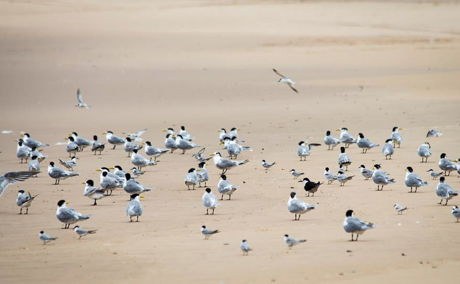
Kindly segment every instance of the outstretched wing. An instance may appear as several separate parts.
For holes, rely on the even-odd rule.
[[[80,89],[77,89],[77,100],[79,104],[84,104],[83,98],[80,92]]]
[[[288,85],[294,92],[298,93],[298,90],[291,85],[293,84],[288,84]]]
[[[275,73],[279,76],[283,78],[286,78],[286,76],[285,76],[277,71],[277,70],[273,68],[274,69],[272,69],[274,73]]]
[[[36,173],[28,171],[20,171],[16,172],[8,172],[4,175],[0,177],[0,197],[9,185],[14,183],[24,181],[32,176],[36,174]]]

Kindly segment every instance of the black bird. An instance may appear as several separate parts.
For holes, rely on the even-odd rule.
[[[307,197],[308,195],[309,197],[311,192],[313,197],[314,195],[314,193],[318,190],[319,186],[323,183],[319,182],[315,182],[317,183],[311,181],[307,178],[303,178],[305,179],[298,181],[304,183],[304,189],[307,193]]]

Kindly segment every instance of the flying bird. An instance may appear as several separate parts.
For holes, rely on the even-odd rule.
[[[0,196],[5,192],[8,186],[17,182],[25,181],[27,179],[35,175],[36,174],[35,172],[27,171],[19,171],[15,172],[8,172],[3,175],[0,176]]]
[[[298,93],[298,91],[295,87],[294,89],[295,82],[291,79],[278,72],[277,70],[273,68],[273,72],[279,76],[282,77],[277,81],[280,83],[284,83],[288,85],[294,92]]]

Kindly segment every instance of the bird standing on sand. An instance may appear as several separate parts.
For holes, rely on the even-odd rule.
[[[275,68],[272,69],[274,73],[281,77],[278,81],[279,83],[283,83],[288,85],[294,92],[298,93],[298,91],[295,87],[294,89],[295,82],[291,79],[278,72]]]
[[[374,148],[379,146],[379,144],[375,144],[373,143],[368,139],[364,137],[363,133],[358,133],[359,137],[357,141],[357,146],[362,149],[362,153],[365,154],[369,149]]]
[[[231,200],[231,197],[234,192],[238,189],[238,187],[230,183],[227,179],[226,175],[221,174],[223,175],[219,176],[221,177],[217,185],[217,189],[218,191],[221,195],[221,200],[223,200],[224,195],[228,195],[228,200]]]
[[[64,224],[64,229],[69,229],[70,225],[76,223],[80,221],[86,220],[90,218],[90,215],[85,215],[78,212],[73,209],[67,207],[66,205],[66,201],[64,200],[60,200],[57,204],[56,216],[59,221]]]
[[[91,141],[91,151],[95,153],[94,154],[95,156],[98,151],[100,156],[102,152],[105,148],[105,144],[98,141],[98,136],[96,135],[93,136],[93,141]]]
[[[216,207],[220,205],[217,201],[217,200],[216,196],[212,193],[210,188],[206,188],[205,191],[205,192],[202,197],[202,203],[203,205],[206,209],[206,215],[209,215],[209,210],[212,210],[211,215],[214,215],[214,211]]]
[[[345,147],[340,147],[340,152],[338,158],[338,163],[340,168],[343,168],[341,167],[345,166],[345,170],[348,171],[348,166],[351,165],[352,161],[351,160],[345,152]]]
[[[126,211],[127,216],[130,218],[130,222],[133,222],[133,218],[136,217],[136,222],[139,222],[139,218],[143,213],[143,207],[141,203],[140,202],[140,198],[139,194],[133,194],[130,196],[130,200],[127,206]]]
[[[324,176],[326,179],[328,183],[328,184],[332,184],[336,179],[337,181],[337,176],[331,173],[329,168],[327,167],[326,167],[324,172]]]
[[[302,214],[303,214],[310,211],[311,210],[315,209],[315,206],[307,203],[296,198],[296,193],[291,191],[290,196],[290,197],[287,203],[288,207],[288,211],[293,214],[294,214],[294,221],[299,221]]]
[[[298,143],[297,154],[301,160],[299,161],[306,161],[306,157],[310,155],[310,151],[312,148],[313,147],[322,145],[318,143],[311,143],[307,144],[303,141],[301,141]]]
[[[211,154],[214,163],[217,168],[222,170],[222,174],[225,174],[228,170],[237,166],[243,165],[249,162],[249,160],[239,161],[232,160],[225,158],[221,156],[220,152],[216,152],[212,154]]]
[[[204,225],[201,226],[201,231],[202,235],[204,235],[205,240],[208,240],[211,235],[216,234],[220,232],[219,230],[213,230],[209,229]]]
[[[387,139],[385,142],[384,146],[383,144],[382,152],[384,155],[386,160],[390,159],[390,161],[394,152],[394,147],[393,143],[391,139]]]
[[[95,187],[94,185],[94,181],[90,179],[91,180],[87,180],[85,184],[84,195],[85,196],[95,201],[94,202],[92,205],[95,206],[97,205],[97,200],[101,199],[106,196],[105,194],[105,190],[99,187]]]
[[[54,162],[50,162],[48,168],[48,175],[53,179],[55,179],[55,181],[54,185],[58,185],[59,184],[61,179],[65,179],[69,177],[78,176],[79,174],[75,172],[73,172],[67,171],[57,167],[55,167],[55,163]]]
[[[27,211],[23,214],[28,214],[29,207],[30,207],[32,202],[38,195],[31,196],[30,192],[25,193],[25,191],[24,190],[20,190],[19,189],[18,194],[16,201],[17,206],[21,207],[20,208],[20,210],[19,214],[22,214],[23,208],[27,209],[25,210]]]
[[[425,142],[419,146],[417,150],[417,154],[421,157],[421,162],[423,163],[425,162],[426,164],[428,159],[432,154],[431,149],[431,145],[427,142]]]
[[[102,133],[106,135],[106,138],[108,143],[113,145],[112,151],[113,150],[115,150],[116,146],[119,145],[126,143],[124,139],[117,136],[115,136],[113,132],[109,130],[109,131]]]
[[[403,140],[399,132],[399,130],[401,130],[403,129],[396,126],[394,127],[393,127],[391,136],[390,140],[391,138],[394,147],[396,147],[397,144],[399,149],[401,144],[401,143]]]
[[[322,183],[320,182],[316,182],[316,183],[309,180],[310,179],[306,177],[302,180],[298,182],[304,182],[304,189],[307,193],[307,197],[309,197],[311,192],[313,198],[315,191],[316,193],[319,187]]]
[[[296,239],[288,236],[290,235],[286,234],[285,234],[283,239],[285,243],[288,247],[290,250],[293,246],[297,245],[301,243],[304,243],[308,240],[304,239]]]
[[[331,135],[331,131],[327,129],[326,134],[323,140],[325,144],[326,145],[328,146],[328,150],[333,150],[337,145],[341,143],[341,141],[339,139],[332,136]]]
[[[47,234],[43,231],[40,231],[39,236],[39,238],[42,242],[43,240],[43,245],[47,244],[47,243],[57,239],[57,237],[52,237]]]
[[[97,230],[88,230],[81,228],[79,227],[81,226],[76,226],[74,227],[74,231],[79,237],[80,240],[83,236],[85,236],[89,234],[95,234]]]
[[[393,205],[394,209],[397,211],[398,215],[400,215],[404,212],[403,211],[407,210],[407,207],[396,203],[396,204]]]
[[[248,240],[243,239],[240,245],[240,248],[243,253],[244,256],[247,256],[250,250],[251,252],[252,250],[252,249],[249,245],[247,241]]]
[[[445,204],[444,205],[446,206],[448,202],[448,200],[452,199],[453,197],[458,195],[458,191],[453,190],[451,186],[446,183],[445,182],[445,177],[441,177],[438,186],[437,184],[436,192],[437,196],[441,198],[441,201],[438,203],[442,205],[442,201],[443,199],[445,200]]]
[[[387,173],[386,173],[381,170],[381,166],[379,164],[375,164],[374,167],[375,169],[372,176],[372,179],[375,184],[377,184],[377,191],[382,191],[384,186],[391,183],[395,183],[395,181],[393,178],[389,178]]]
[[[339,169],[336,177],[339,182],[341,187],[343,187],[344,186],[346,182],[350,181],[354,176],[354,175],[349,176],[345,175],[345,171],[343,169]]]
[[[412,190],[414,186],[415,188],[414,194],[416,192],[417,192],[418,187],[420,187],[428,184],[427,182],[422,180],[417,174],[413,173],[413,168],[409,166],[408,165],[405,179],[405,185],[408,187],[410,187],[410,193],[414,192]]]
[[[447,176],[449,176],[452,171],[456,171],[457,169],[457,164],[447,158],[446,157],[446,153],[442,153],[440,156],[440,159],[438,163],[439,168],[444,171],[444,175]]]
[[[262,160],[262,165],[265,169],[266,172],[269,168],[270,168],[276,164],[276,162],[274,162],[270,163],[265,160]]]
[[[348,128],[342,127],[341,129],[337,129],[337,131],[340,131],[340,135],[339,138],[342,143],[344,143],[346,149],[347,148],[351,145],[351,144],[356,143],[356,139],[348,132]]]
[[[198,180],[197,173],[196,175],[196,170],[195,168],[191,168],[186,175],[185,180],[184,178],[185,186],[186,184],[188,190],[190,190],[190,186],[192,186],[191,190],[195,190],[195,185],[197,184]]]
[[[358,239],[359,235],[363,234],[366,230],[375,228],[374,223],[364,222],[353,216],[353,210],[347,210],[345,219],[343,223],[343,227],[346,233],[351,233],[351,241],[358,241]],[[356,238],[355,239],[353,238],[354,234],[356,234]]]
[[[365,179],[366,180],[370,179],[372,177],[373,173],[374,172],[370,169],[367,169],[364,165],[360,165],[360,167],[359,168],[362,175]]]

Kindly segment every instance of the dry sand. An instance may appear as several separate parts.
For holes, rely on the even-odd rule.
[[[198,142],[210,151],[218,150],[217,128],[239,126],[241,137],[255,149],[240,156],[252,160],[249,164],[228,172],[229,179],[240,187],[232,201],[222,201],[214,216],[205,216],[201,201],[202,190],[186,191],[183,181],[186,171],[197,164],[190,153],[166,155],[140,179],[143,184],[156,187],[143,200],[145,211],[140,223],[130,224],[124,213],[128,195],[120,191],[93,208],[90,200],[82,196],[84,181],[89,178],[98,180],[97,167],[119,164],[125,168],[132,166],[121,149],[105,151],[99,158],[86,151],[79,154],[78,177],[66,180],[56,187],[44,171],[38,178],[10,187],[0,200],[0,283],[84,283],[268,283],[295,283],[310,281],[317,283],[444,283],[457,281],[460,276],[460,226],[450,214],[450,207],[439,206],[432,180],[416,194],[408,194],[403,182],[406,166],[410,165],[426,179],[428,168],[437,169],[438,154],[446,152],[451,159],[459,157],[460,127],[460,27],[458,23],[459,2],[381,1],[334,2],[324,1],[50,1],[0,1],[0,128],[14,130],[16,134],[0,135],[0,172],[24,169],[15,156],[15,141],[20,130],[29,131],[36,139],[53,144],[73,130],[86,138],[110,129],[118,133],[148,128],[144,138],[162,146],[164,137],[161,129],[186,125]],[[305,197],[301,186],[287,174],[292,167],[301,170],[314,180],[322,180],[325,165],[337,170],[337,151],[327,151],[325,147],[315,148],[306,162],[298,162],[295,146],[300,139],[321,143],[326,130],[347,126],[355,136],[359,132],[382,144],[395,125],[403,127],[404,142],[391,161],[385,161],[378,148],[363,156],[355,145],[348,150],[353,162],[349,172],[356,177],[344,187],[323,185],[314,198]],[[55,217],[56,202],[64,197],[74,209],[94,216],[80,225],[99,231],[79,241],[71,230],[63,230]],[[368,166],[379,162],[398,182],[377,193],[372,182],[363,180],[357,168],[362,163]],[[359,218],[375,222],[377,227],[352,243],[342,228],[344,212],[352,207]],[[289,193],[293,190],[318,208],[294,222],[286,207]],[[420,164],[416,149],[431,126],[441,130],[445,136],[431,140],[433,155],[428,164]],[[39,195],[28,216],[18,215],[15,199],[19,187]],[[273,66],[297,80],[298,95],[276,82]],[[282,239],[284,233],[309,240],[288,253]],[[66,157],[63,145],[45,149],[49,159],[41,165],[46,171],[47,162]],[[91,110],[75,109],[74,91],[80,87]],[[41,229],[60,238],[55,243],[43,246],[37,237]],[[199,231],[201,224],[223,231],[205,242]],[[239,244],[244,237],[255,250],[247,257],[240,255]],[[215,188],[219,173],[212,163],[208,165],[211,186]],[[263,158],[278,163],[267,175],[259,164]],[[391,208],[395,202],[409,206],[408,212],[399,217]],[[455,174],[446,180],[455,188],[460,189],[460,178]],[[449,202],[458,205],[460,197]]]

